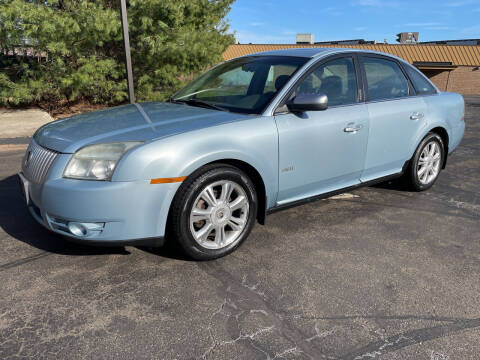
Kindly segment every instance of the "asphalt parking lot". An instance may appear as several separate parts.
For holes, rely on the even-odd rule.
[[[467,131],[462,144],[450,158],[447,168],[431,191],[420,193],[408,192],[395,182],[361,189],[346,195],[275,213],[267,218],[267,226],[256,225],[249,239],[232,255],[213,262],[187,261],[173,246],[155,250],[140,248],[92,248],[69,243],[45,230],[28,215],[15,176],[25,147],[12,140],[0,153],[0,358],[71,359],[405,359],[480,359],[480,98],[470,97],[466,114]]]

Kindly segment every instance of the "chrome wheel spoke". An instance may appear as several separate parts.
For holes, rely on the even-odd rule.
[[[193,222],[198,222],[204,220],[208,220],[211,214],[211,209],[201,209],[196,207],[192,209],[191,218]]]
[[[223,226],[217,226],[215,229],[215,243],[219,246],[223,246],[226,242],[226,238],[225,227]]]
[[[428,175],[428,169],[429,168],[425,167],[425,171],[420,175],[420,180],[423,182],[425,182]]]
[[[205,242],[210,234],[214,228],[212,224],[210,223],[206,223],[198,232],[194,233],[194,235],[195,239],[201,243]]]
[[[245,224],[245,222],[244,220],[240,218],[232,217],[228,222],[227,224],[235,231],[241,231],[243,228]]]
[[[425,166],[422,166],[418,171],[418,176],[420,177],[426,172],[427,168],[426,164]]]
[[[246,196],[240,196],[240,194],[237,198],[230,203],[228,204],[232,212],[242,207],[247,203],[247,199]]]
[[[217,200],[214,192],[212,186],[209,186],[203,190],[201,194],[203,200],[206,201],[209,206],[215,206],[217,202]]]
[[[222,186],[221,194],[219,200],[220,201],[225,203],[226,201],[227,203],[231,195],[233,188],[232,184],[229,182],[225,182]]]

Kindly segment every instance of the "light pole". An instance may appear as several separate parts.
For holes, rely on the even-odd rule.
[[[126,0],[120,0],[121,4],[121,14],[123,33],[124,44],[125,54],[125,61],[127,76],[128,90],[130,103],[135,103],[134,86],[133,82],[133,78],[131,58],[129,35],[127,15]]]

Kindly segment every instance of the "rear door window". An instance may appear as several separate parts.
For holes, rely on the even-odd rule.
[[[369,57],[362,57],[367,81],[368,97],[369,101],[384,100],[399,98],[409,96],[409,85],[407,79],[398,65],[395,61],[381,58]]]

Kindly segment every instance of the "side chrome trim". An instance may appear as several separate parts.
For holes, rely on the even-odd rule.
[[[403,166],[401,172],[375,179],[365,182],[361,182],[358,184],[325,193],[320,194],[310,197],[304,199],[298,200],[281,205],[278,205],[272,208],[266,210],[266,214],[269,215],[276,212],[312,202],[328,198],[332,196],[364,187],[370,186],[401,177],[405,172],[409,166],[410,160],[407,160]]]

